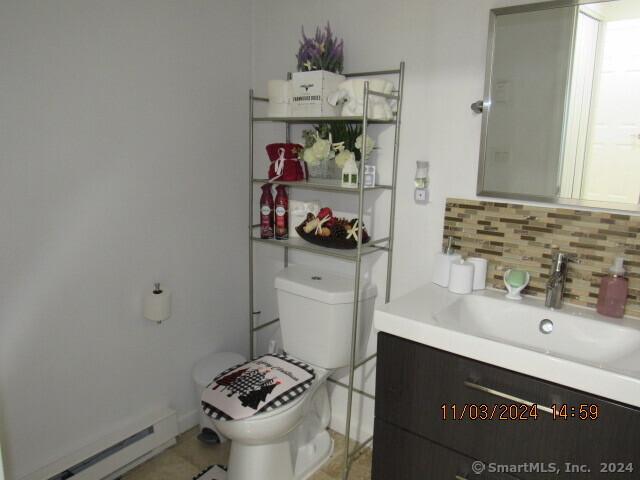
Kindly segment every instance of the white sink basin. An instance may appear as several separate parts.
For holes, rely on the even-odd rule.
[[[562,310],[556,311],[545,308],[541,300],[526,298],[521,301],[507,300],[502,292],[486,291],[464,296],[449,293],[446,289],[430,284],[377,309],[374,317],[375,329],[463,356],[536,377],[635,406],[640,408],[640,319],[612,319],[601,316],[589,309],[566,305]],[[541,321],[545,321],[548,334],[541,331]]]
[[[460,297],[440,311],[434,313],[435,320],[442,326],[462,332],[560,357],[571,359],[601,366],[635,353],[640,350],[640,329],[624,325],[622,322],[584,317],[546,309],[540,304],[507,301],[487,295],[470,295]],[[543,333],[540,328],[542,320],[550,320],[549,333]]]

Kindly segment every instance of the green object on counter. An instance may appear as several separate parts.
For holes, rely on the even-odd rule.
[[[527,280],[527,272],[520,270],[511,270],[505,280],[512,288],[518,288],[526,284]]]

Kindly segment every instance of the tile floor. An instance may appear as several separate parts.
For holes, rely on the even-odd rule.
[[[215,446],[208,446],[201,443],[197,438],[198,431],[196,427],[179,436],[177,445],[168,449],[158,456],[141,465],[125,475],[122,480],[190,480],[203,469],[212,464],[226,464],[229,452],[229,443]],[[331,431],[334,442],[334,452],[331,458],[325,464],[310,480],[340,480],[340,476],[345,442],[344,436]],[[365,448],[362,453],[352,465],[349,480],[371,480],[371,452],[370,448]]]

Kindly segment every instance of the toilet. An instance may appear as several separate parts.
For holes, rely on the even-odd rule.
[[[353,278],[302,266],[291,266],[278,274],[275,279],[283,345],[286,356],[313,369],[315,378],[306,391],[292,401],[274,409],[247,418],[235,420],[212,420],[216,430],[232,442],[226,480],[305,480],[328,459],[333,449],[333,443],[327,429],[332,418],[326,380],[336,369],[348,366],[350,359],[350,345],[353,309]],[[370,333],[376,293],[376,286],[363,281],[360,286],[360,294],[357,348],[358,359],[364,354]]]

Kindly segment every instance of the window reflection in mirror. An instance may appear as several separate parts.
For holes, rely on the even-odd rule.
[[[489,65],[490,82],[485,101],[483,148],[479,182],[479,193],[523,198],[568,199],[590,202],[614,202],[621,205],[639,204],[640,198],[640,0],[617,0],[579,6],[535,10],[515,11],[496,15],[493,21],[493,47]]]

